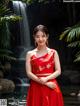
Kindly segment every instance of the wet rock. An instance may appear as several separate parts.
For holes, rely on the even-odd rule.
[[[0,79],[0,92],[3,93],[9,93],[14,91],[15,87],[15,85],[13,81],[6,79]]]

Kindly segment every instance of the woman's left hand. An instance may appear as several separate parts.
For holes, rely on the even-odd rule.
[[[47,77],[41,77],[40,79],[44,85],[47,81]]]

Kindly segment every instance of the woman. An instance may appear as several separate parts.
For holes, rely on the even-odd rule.
[[[33,35],[35,41],[36,47],[36,48],[28,52],[26,58],[26,68],[27,76],[31,79],[30,86],[28,91],[27,100],[27,106],[63,106],[63,101],[62,94],[60,90],[57,82],[56,79],[61,73],[60,63],[58,54],[56,50],[48,48],[48,38],[49,36],[48,31],[46,27],[42,25],[38,25],[38,26],[34,28]]]

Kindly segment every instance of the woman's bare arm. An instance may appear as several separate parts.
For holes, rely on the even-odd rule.
[[[26,72],[28,77],[33,80],[39,83],[43,84],[43,83],[36,75],[32,73],[31,65],[30,61],[31,57],[31,52],[28,52],[26,56]]]
[[[54,73],[46,77],[47,80],[55,79],[57,77],[61,74],[61,69],[59,57],[57,52],[56,50],[54,56],[55,68],[55,72],[52,72]]]
[[[60,75],[61,74],[61,70],[59,58],[57,51],[56,50],[54,56],[55,68],[55,72],[54,72],[50,75],[46,77],[41,78],[41,79],[43,82],[47,82],[49,80],[54,79]]]

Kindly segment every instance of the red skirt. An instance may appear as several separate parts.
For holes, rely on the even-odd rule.
[[[56,85],[57,85],[56,88],[52,89],[44,85],[39,84],[33,81],[32,80],[29,88],[28,90],[27,101],[27,102],[26,106],[64,106],[63,101],[62,93],[61,92],[59,88],[58,84],[56,80],[54,80],[53,79],[53,83],[55,81]]]

